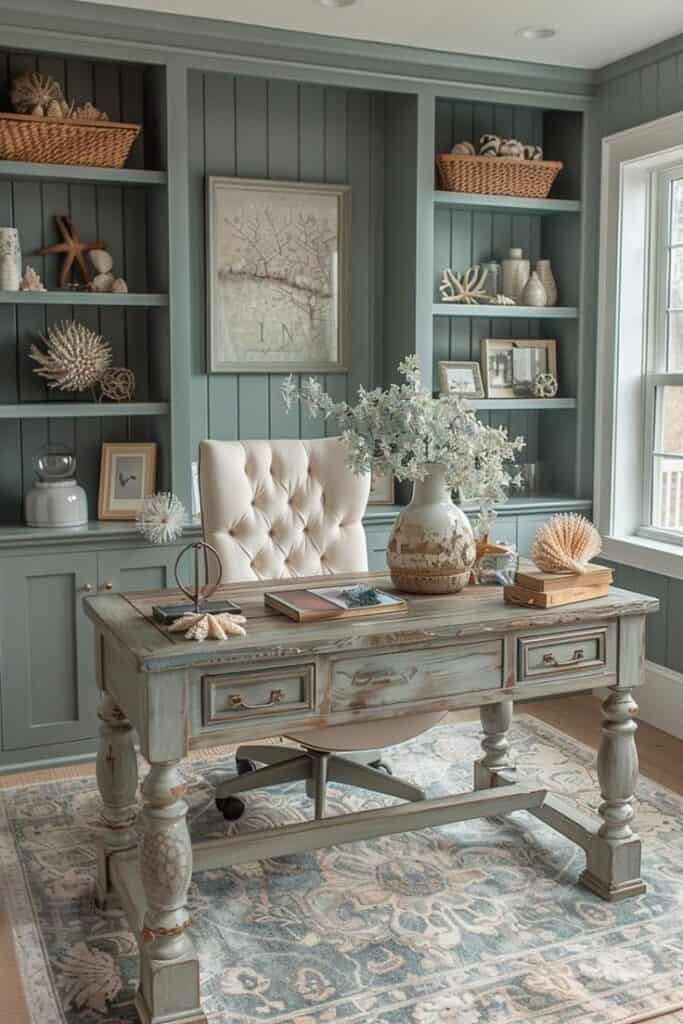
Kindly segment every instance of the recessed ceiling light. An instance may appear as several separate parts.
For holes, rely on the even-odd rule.
[[[318,2],[321,6],[330,7],[345,7],[350,6],[355,3],[355,0],[318,0]]]
[[[555,29],[544,27],[533,27],[533,26],[520,29],[516,32],[516,35],[524,39],[531,40],[548,39],[554,37],[556,33]]]

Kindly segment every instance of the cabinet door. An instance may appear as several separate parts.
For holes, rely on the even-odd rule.
[[[518,531],[519,553],[521,556],[530,557],[531,548],[536,532],[540,526],[548,520],[549,515],[528,515],[526,516],[519,516],[518,523]]]
[[[176,588],[174,576],[174,567],[176,559],[183,546],[148,545],[140,549],[120,549],[100,552],[98,556],[98,586],[101,591],[130,592]],[[188,558],[188,563],[185,567],[186,573],[191,571],[192,560]]]
[[[95,553],[65,554],[3,559],[0,563],[2,601],[0,641],[0,658],[3,749],[9,750],[88,739],[97,735],[96,711],[98,700],[95,672],[93,628],[82,607],[83,596],[96,590],[97,559]]]
[[[391,531],[391,527],[386,525],[370,525],[365,527],[367,547],[368,563],[368,567],[370,571],[378,571],[386,568],[386,550]]]

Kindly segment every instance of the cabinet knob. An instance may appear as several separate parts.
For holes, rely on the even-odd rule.
[[[82,590],[85,592],[91,592],[95,589],[93,584],[89,583],[87,583],[82,586]]]
[[[104,584],[104,589],[109,591],[113,590],[114,585],[112,581],[106,581]]]

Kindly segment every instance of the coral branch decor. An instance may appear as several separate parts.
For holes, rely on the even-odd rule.
[[[452,501],[452,489],[481,502],[479,528],[484,535],[495,519],[494,506],[506,500],[508,485],[515,479],[514,458],[524,445],[523,439],[509,440],[505,429],[485,426],[462,398],[453,392],[436,398],[421,385],[417,357],[409,356],[398,367],[405,381],[386,390],[359,388],[356,406],[334,401],[315,378],[306,379],[299,388],[290,374],[281,387],[288,410],[296,400],[302,402],[312,417],[321,416],[336,423],[347,450],[347,461],[354,473],[393,473],[397,479],[414,481],[413,500],[397,517],[389,542],[387,558],[393,582],[400,589],[424,593],[457,592],[466,584],[477,555],[472,530],[466,516]]]
[[[69,392],[77,392],[95,388],[110,365],[112,356],[110,347],[100,335],[83,325],[74,321],[68,321],[48,327],[47,337],[42,338],[48,351],[44,352],[32,344],[29,355],[39,366],[33,369],[36,374],[46,380],[49,388]]]
[[[531,558],[541,571],[552,573],[573,573],[584,574],[587,570],[589,562],[600,553],[602,546],[600,535],[591,522],[580,514],[556,514],[538,529],[532,546]]]
[[[60,287],[64,288],[69,281],[75,264],[78,268],[85,284],[91,284],[91,275],[84,254],[90,250],[106,250],[106,244],[100,241],[90,242],[82,242],[72,221],[65,215],[56,215],[55,220],[63,241],[37,250],[37,254],[42,255],[54,254],[64,256],[60,269],[59,278]]]
[[[490,302],[490,297],[483,287],[488,275],[487,269],[482,270],[479,265],[474,265],[462,274],[453,272],[450,268],[444,269],[440,290],[442,301],[447,302],[475,305],[481,302]]]

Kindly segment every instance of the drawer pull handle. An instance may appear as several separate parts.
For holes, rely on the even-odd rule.
[[[558,662],[554,655],[550,653],[545,654],[542,660],[544,665],[555,667],[562,667],[579,662],[585,659],[585,654],[583,648],[577,648],[573,653],[570,659],[565,662]]]
[[[239,708],[251,710],[256,710],[268,708],[282,702],[286,695],[284,690],[280,689],[272,690],[268,701],[261,703],[251,704],[247,703],[242,695],[238,694],[232,695],[230,699],[230,705],[234,708]]]

